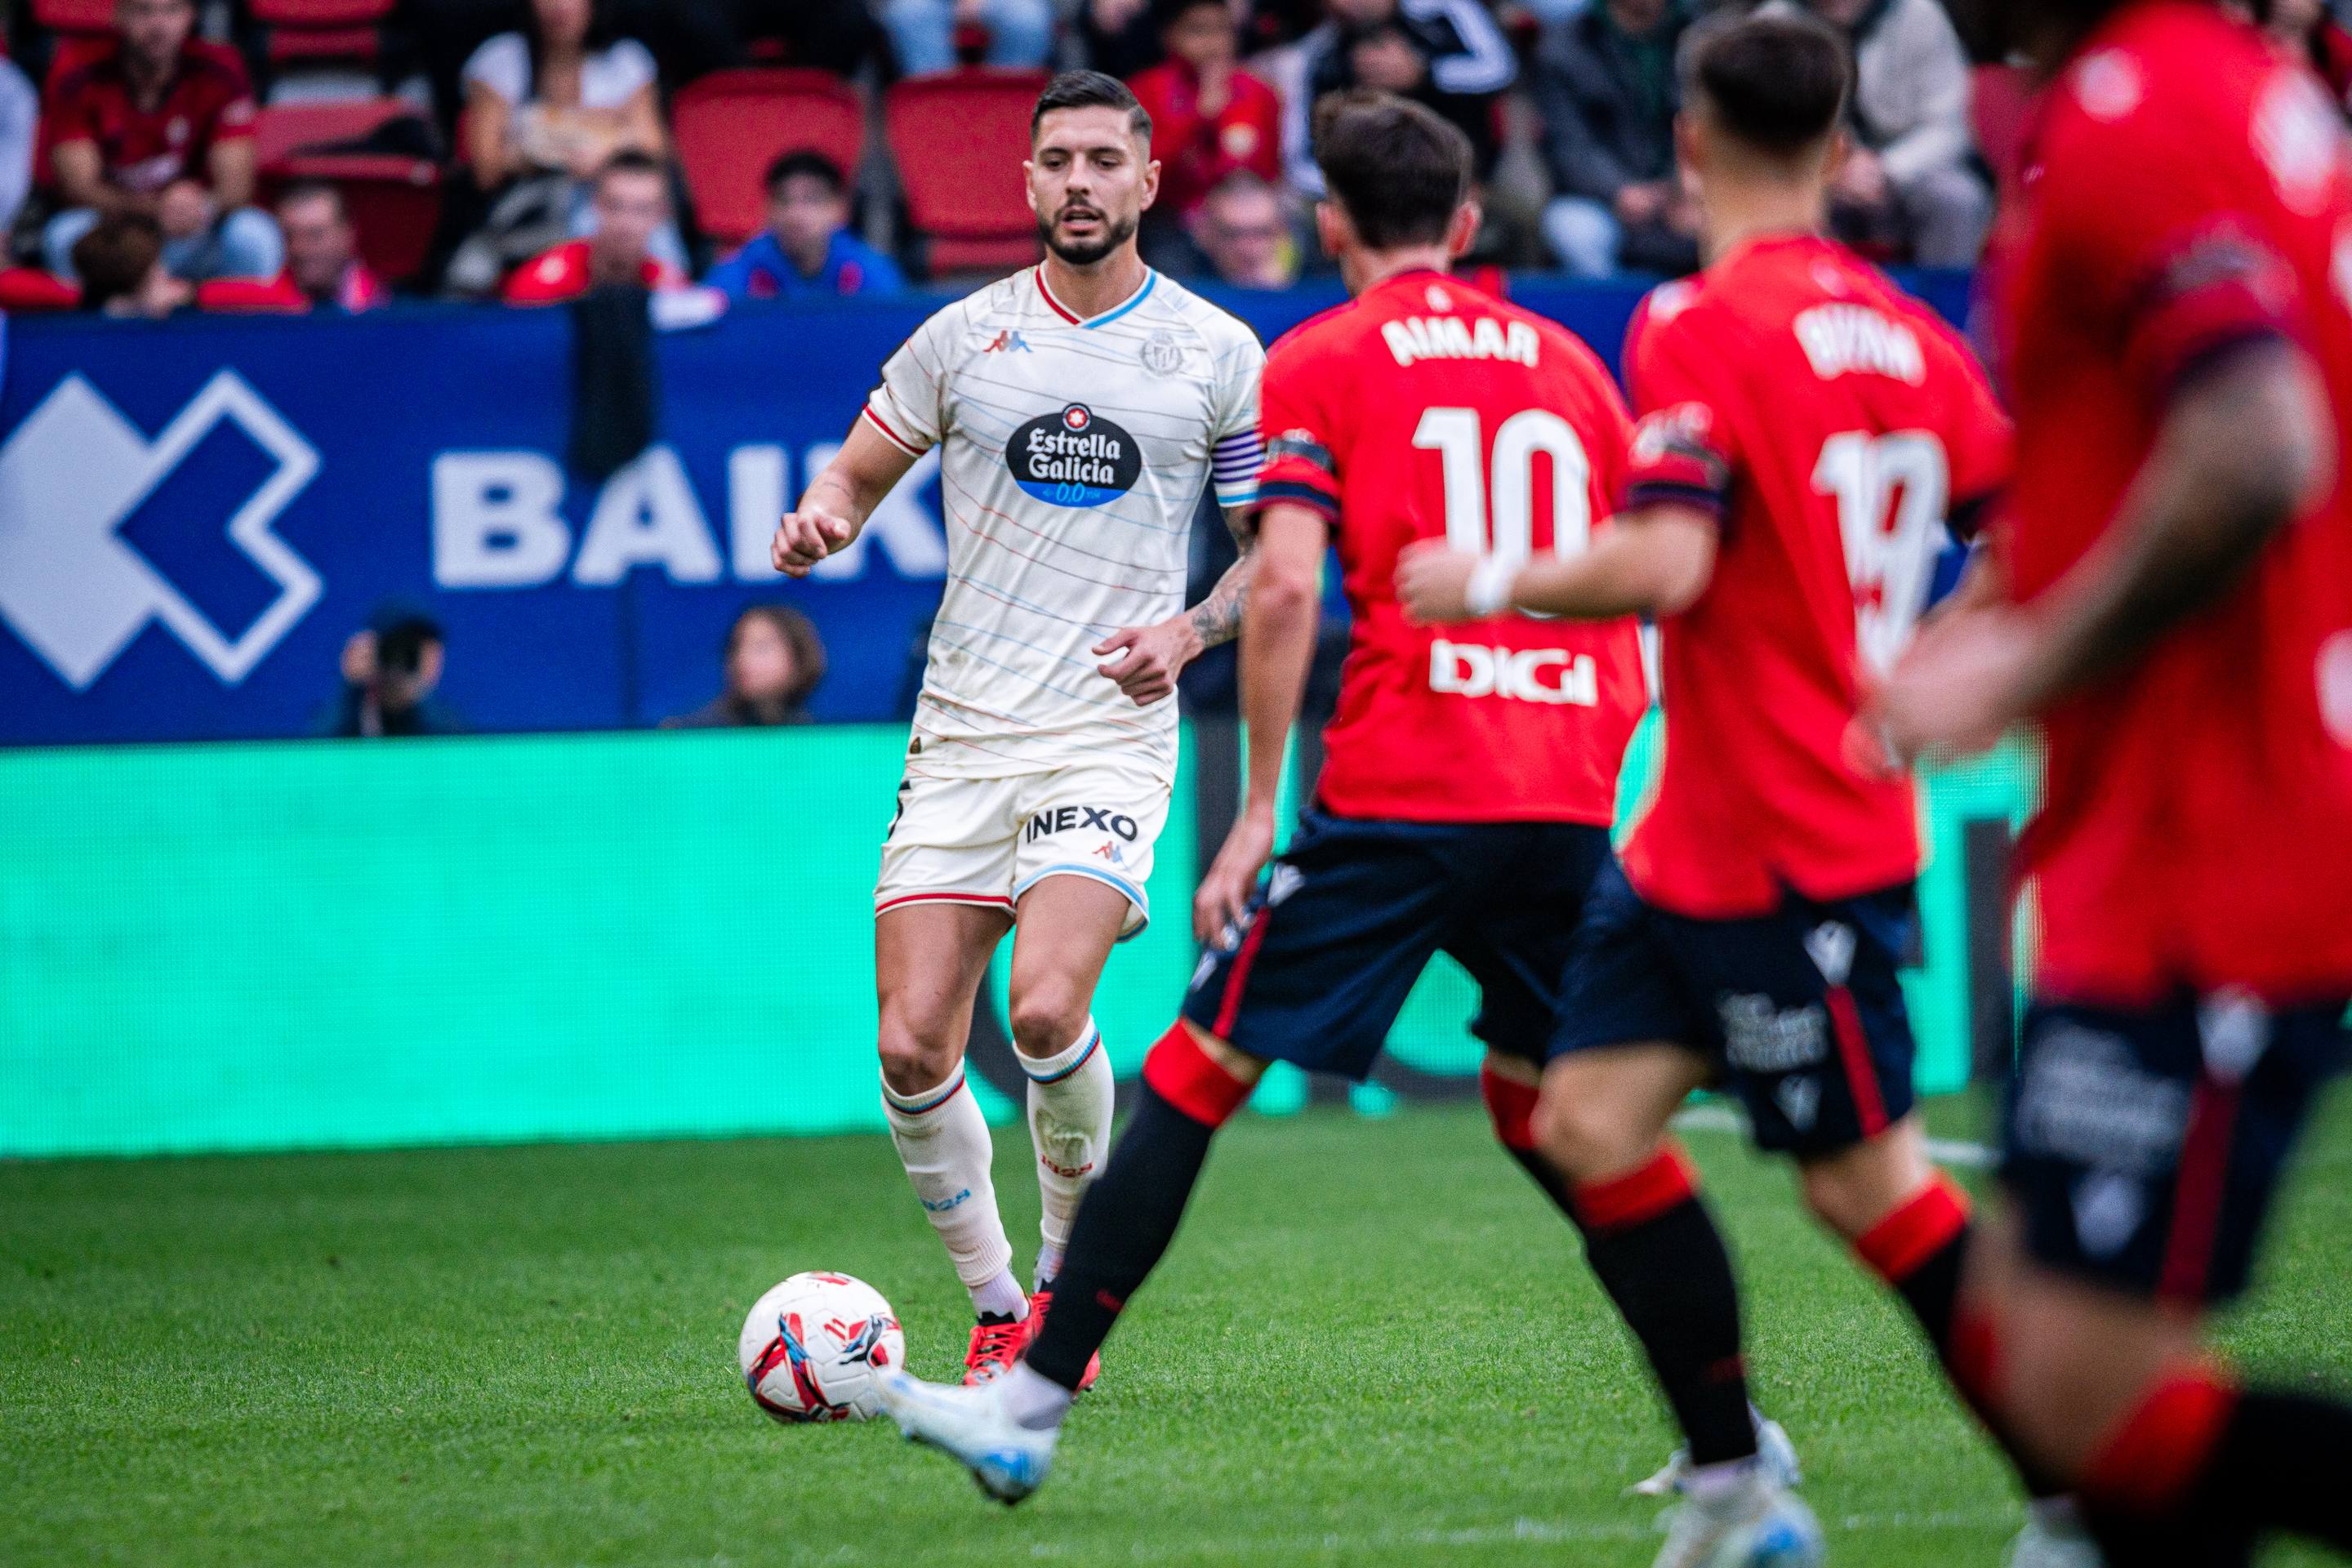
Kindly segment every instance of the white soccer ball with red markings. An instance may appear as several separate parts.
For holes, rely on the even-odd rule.
[[[739,1341],[739,1363],[751,1396],[762,1410],[780,1422],[797,1424],[869,1419],[879,1412],[876,1372],[904,1365],[905,1346],[898,1320],[887,1300],[871,1287],[845,1274],[818,1271],[795,1275],[772,1289],[752,1307]]]

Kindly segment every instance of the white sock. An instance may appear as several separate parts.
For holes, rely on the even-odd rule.
[[[1761,1469],[1753,1456],[1740,1459],[1691,1468],[1681,1484],[1685,1494],[1701,1504],[1716,1503],[1752,1484]]]
[[[1046,1430],[1057,1426],[1074,1402],[1072,1394],[1035,1371],[1024,1360],[1017,1363],[993,1384],[1006,1412],[1017,1425],[1030,1430]]]
[[[1050,1058],[1019,1058],[1030,1080],[1027,1092],[1027,1119],[1038,1161],[1042,1241],[1035,1280],[1041,1287],[1058,1274],[1083,1192],[1108,1154],[1115,1095],[1114,1075],[1094,1020],[1089,1017],[1076,1042]]]
[[[998,1210],[991,1173],[992,1140],[983,1117],[967,1085],[961,1063],[944,1084],[915,1094],[902,1095],[883,1085],[884,1106],[894,1141],[909,1180],[979,1312],[1026,1318],[1026,1299],[1009,1273],[1013,1252]]]

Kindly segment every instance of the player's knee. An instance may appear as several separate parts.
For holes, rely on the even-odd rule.
[[[917,1094],[944,1082],[961,1059],[961,1034],[942,1026],[924,1026],[924,1020],[885,1013],[877,1041],[883,1081],[897,1094]]]
[[[1907,1119],[1874,1138],[1834,1153],[1803,1161],[1800,1168],[1800,1188],[1807,1206],[1823,1225],[1851,1241],[1860,1238],[1880,1219],[1898,1208],[1937,1177],[1915,1120]]]
[[[1054,980],[1027,985],[1009,1000],[1010,1026],[1017,1049],[1024,1056],[1038,1058],[1054,1056],[1073,1045],[1086,1027],[1091,1005],[1091,994],[1076,985]]]
[[[1650,1152],[1647,1142],[1634,1135],[1625,1118],[1613,1114],[1610,1104],[1601,1097],[1560,1091],[1555,1084],[1547,1084],[1534,1112],[1534,1130],[1538,1149],[1555,1168],[1571,1180],[1588,1180],[1637,1164]]]

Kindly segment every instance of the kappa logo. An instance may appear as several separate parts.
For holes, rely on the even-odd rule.
[[[289,635],[320,598],[323,584],[315,570],[272,531],[275,521],[319,472],[318,452],[235,372],[223,371],[152,441],[81,375],[69,375],[31,413],[0,451],[0,617],[75,691],[88,689],[152,621],[159,621],[226,685],[237,685]],[[274,462],[274,469],[225,522],[225,535],[278,590],[270,604],[241,632],[223,631],[119,531],[207,437],[222,425],[233,425]]]
[[[1018,331],[1003,330],[984,348],[983,353],[992,353],[1013,352],[1027,353],[1034,352]]]

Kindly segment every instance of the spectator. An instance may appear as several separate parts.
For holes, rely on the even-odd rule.
[[[1977,261],[1992,211],[1991,194],[1976,169],[1970,117],[1971,77],[1967,52],[1939,0],[1804,0],[1816,15],[1849,37],[1855,59],[1855,90],[1848,113],[1854,144],[1832,183],[1832,221],[1842,235],[1856,243],[1885,245],[1929,267],[1967,267]],[[1793,9],[1798,0],[1770,0],[1765,11]]]
[[[758,605],[743,610],[731,626],[724,648],[725,691],[699,710],[665,721],[664,729],[694,729],[796,725],[810,722],[805,705],[826,671],[826,654],[815,628],[801,612],[780,605]]]
[[[278,280],[282,291],[306,310],[320,308],[355,313],[381,307],[388,302],[387,290],[357,253],[357,236],[340,190],[330,183],[310,182],[294,185],[278,202],[278,217],[285,237],[289,263]]]
[[[1080,0],[1075,16],[1080,54],[1092,68],[1126,80],[1165,59],[1166,52],[1153,0]],[[1236,0],[1236,9],[1246,11],[1246,0]]]
[[[136,214],[153,217],[161,227],[165,267],[183,279],[274,276],[283,261],[282,243],[273,221],[251,207],[257,164],[253,136],[256,108],[245,67],[234,50],[194,38],[194,0],[117,0],[115,41],[102,54],[63,73],[47,107],[56,183],[65,208],[50,220],[44,234],[45,257],[51,270],[68,275],[75,244],[108,216]]]
[[[321,738],[368,738],[442,735],[464,732],[467,727],[460,716],[435,695],[446,668],[446,637],[440,626],[423,613],[390,605],[376,612],[369,626],[348,640],[341,658],[342,688],[339,695],[321,707],[313,730]]]
[[[5,43],[0,43],[0,241],[9,235],[31,190],[40,115],[38,94],[23,72],[5,54]]]
[[[623,151],[666,158],[668,141],[659,108],[656,61],[643,44],[617,34],[614,0],[532,0],[527,28],[493,37],[478,49],[466,67],[466,153],[477,185],[492,198],[486,221],[452,259],[448,281],[457,293],[488,294],[517,263],[563,239],[585,238],[595,224],[590,189],[597,171]],[[667,265],[684,270],[684,241],[667,222],[654,245]]]
[[[1299,252],[1277,191],[1254,174],[1237,172],[1211,192],[1194,224],[1195,240],[1218,280],[1234,288],[1285,289],[1297,280]]]
[[[957,32],[967,26],[984,28],[988,36],[985,64],[1034,68],[1045,65],[1053,46],[1055,17],[1054,0],[882,0],[881,12],[903,75],[917,76],[951,69],[957,63]]]
[[[71,258],[81,283],[81,309],[117,318],[162,319],[191,302],[193,287],[172,274],[163,262],[164,246],[162,229],[154,217],[140,213],[119,213],[101,218],[77,241]]]
[[[852,235],[846,227],[849,211],[844,172],[822,153],[803,149],[780,155],[767,170],[768,228],[709,273],[705,282],[738,300],[897,293],[906,287],[896,263]]]
[[[1516,56],[1492,15],[1476,0],[1328,0],[1330,19],[1302,40],[1304,89],[1285,104],[1283,155],[1293,187],[1318,197],[1324,189],[1310,148],[1312,104],[1330,92],[1359,87],[1391,91],[1423,102],[1460,127],[1471,140],[1481,180],[1491,173],[1501,150],[1496,116],[1497,99],[1517,79]]]
[[[1152,7],[1169,58],[1137,74],[1129,84],[1153,121],[1153,153],[1163,168],[1156,210],[1178,220],[1191,219],[1217,184],[1236,172],[1247,172],[1270,184],[1280,181],[1281,102],[1272,87],[1237,66],[1241,26],[1229,0],[1157,0]]]
[[[1674,121],[1678,106],[1676,50],[1686,22],[1675,0],[1599,0],[1579,17],[1547,33],[1535,62],[1532,84],[1544,128],[1545,152],[1557,194],[1543,215],[1545,235],[1564,268],[1581,278],[1605,277],[1623,268],[1680,276],[1697,266],[1695,216],[1676,173]]]
[[[635,284],[658,290],[687,288],[687,275],[655,254],[653,239],[672,218],[665,166],[647,153],[632,150],[614,154],[593,182],[592,208],[594,220],[593,237],[560,245],[526,263],[506,283],[502,295],[509,303],[541,305],[568,302],[600,288]]]

